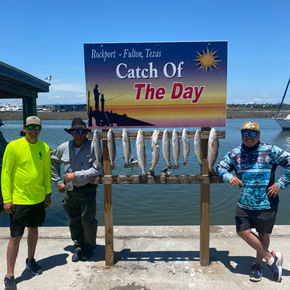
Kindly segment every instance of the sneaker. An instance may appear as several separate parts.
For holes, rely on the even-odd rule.
[[[26,260],[26,269],[30,270],[34,275],[38,275],[42,274],[43,270],[42,270],[41,266],[39,266],[36,262],[34,258],[32,258],[28,263],[28,257]]]
[[[12,276],[6,277],[5,275],[4,283],[3,285],[4,289],[17,290],[16,283],[15,284],[14,276]]]
[[[80,249],[76,249],[72,257],[72,262],[78,262],[79,261],[81,256],[82,256],[82,250]]]
[[[280,252],[276,252],[276,254],[273,250],[271,253],[274,257],[276,255],[278,259],[280,265],[282,266],[283,262],[283,256]]]
[[[282,274],[282,270],[283,256],[280,252],[276,252],[276,254],[273,250],[272,253],[271,253],[274,258],[274,263],[273,261],[272,265],[268,265],[273,273],[275,281],[280,282],[281,280]]]
[[[257,282],[261,281],[262,277],[262,267],[259,265],[255,263],[254,262],[251,266],[250,280],[250,281]]]
[[[91,250],[85,250],[82,255],[81,258],[82,261],[88,261],[91,257],[93,253],[93,251]]]

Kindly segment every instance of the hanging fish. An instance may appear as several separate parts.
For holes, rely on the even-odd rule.
[[[162,142],[162,149],[163,157],[166,163],[168,168],[173,168],[172,164],[170,162],[170,141],[167,129],[165,129],[163,133]]]
[[[141,130],[139,130],[137,135],[136,142],[136,148],[138,163],[139,167],[142,169],[142,174],[143,176],[147,176],[146,167],[146,161],[145,144],[143,135],[143,131]]]
[[[107,132],[108,146],[109,155],[110,165],[111,169],[116,169],[116,167],[114,163],[114,161],[116,157],[116,147],[114,138],[113,134],[112,129],[109,129],[108,134]]]
[[[180,168],[178,162],[180,155],[180,141],[176,129],[174,129],[172,135],[172,149],[174,162],[173,169],[177,169]]]
[[[151,153],[152,151],[151,158],[151,163],[150,174],[153,175],[154,175],[154,168],[156,165],[159,159],[159,154],[160,148],[158,142],[158,138],[159,132],[158,130],[154,130],[152,135],[151,138]]]
[[[209,174],[214,175],[216,174],[213,168],[218,156],[219,140],[217,136],[216,130],[213,128],[212,128],[209,135],[208,146],[208,153],[207,158],[208,160]]]
[[[196,130],[194,138],[194,147],[195,155],[197,158],[199,162],[200,166],[202,166],[202,153],[201,142],[201,138],[200,131],[198,130]]]
[[[189,155],[190,151],[190,145],[187,132],[186,128],[184,128],[182,134],[182,141],[183,155],[184,161],[183,165],[186,165],[187,163],[187,159]]]
[[[95,130],[93,136],[93,146],[97,163],[97,167],[102,167],[102,155],[101,142],[99,137],[98,130]]]
[[[125,160],[125,163],[124,168],[126,168],[130,167],[129,159],[131,158],[131,151],[130,140],[128,136],[127,130],[124,127],[122,134],[122,138],[123,152],[123,156]]]

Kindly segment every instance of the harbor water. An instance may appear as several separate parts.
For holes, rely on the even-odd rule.
[[[114,225],[131,225],[135,226],[148,225],[200,225],[200,184],[185,184],[139,185],[113,185],[113,211]],[[240,189],[232,187],[228,184],[211,184],[210,189],[210,225],[235,225],[234,217]],[[279,146],[283,149],[290,152],[290,131],[282,131],[278,124],[272,119],[257,118],[251,120],[259,122],[261,129],[261,141]],[[72,138],[63,128],[70,128],[71,121],[50,120],[42,122],[43,128],[39,139],[47,143],[51,148],[55,148],[62,143]],[[217,163],[230,150],[241,143],[240,127],[247,119],[228,119],[225,126],[215,130],[226,131],[226,139],[220,139],[219,153]],[[46,220],[43,226],[68,226],[68,219],[62,207],[63,194],[59,193],[52,182],[52,204],[46,211]],[[180,156],[180,169],[172,170],[171,175],[200,175],[200,168],[197,159],[194,154],[193,139],[190,139],[190,153],[187,165],[183,166],[182,150]],[[290,203],[290,186],[279,193],[280,201],[276,224],[285,225],[290,225],[290,217],[288,207]],[[124,161],[121,140],[116,140],[117,154],[115,162],[117,169],[113,171],[113,175],[141,175],[141,171],[138,167],[124,168]],[[2,118],[5,125],[0,128],[8,142],[19,138],[22,127],[22,121],[5,121],[5,114]],[[103,185],[99,185],[97,191],[97,218],[100,225],[104,225],[104,196]],[[146,138],[147,171],[149,171],[151,155],[150,140]],[[4,212],[0,213],[0,227],[9,226],[9,216]],[[155,170],[155,174],[161,174],[160,170],[166,165],[160,150],[160,158]],[[131,140],[132,155],[136,161],[135,140]],[[285,171],[280,166],[276,172],[276,179]],[[194,131],[201,128],[187,128],[188,131]],[[175,128],[180,132],[184,128]],[[158,143],[161,147],[161,139]],[[113,129],[117,131],[122,129]]]

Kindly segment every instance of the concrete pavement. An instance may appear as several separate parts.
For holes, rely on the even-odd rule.
[[[49,289],[62,290],[71,289],[130,290],[197,289],[246,289],[250,288],[259,289],[290,289],[290,226],[275,226],[271,239],[270,249],[282,252],[284,257],[282,282],[278,283],[273,280],[273,275],[264,262],[263,266],[263,278],[261,282],[255,283],[249,281],[249,269],[255,253],[249,246],[236,235],[234,226],[211,226],[210,243],[210,266],[201,267],[199,261],[199,226],[142,226],[138,227],[122,226],[114,226],[114,234],[115,265],[111,267],[105,266],[105,250],[104,227],[99,227],[97,242],[98,246],[90,261],[73,263],[71,257],[74,250],[67,227],[46,227],[40,228],[36,255],[36,259],[44,270],[42,275],[35,276],[25,269],[25,261],[27,253],[26,233],[22,239],[15,269],[15,275],[18,289],[28,290],[39,289],[45,290]],[[9,228],[0,228],[0,254],[1,260],[0,279],[4,279],[6,272],[6,251],[9,238]]]

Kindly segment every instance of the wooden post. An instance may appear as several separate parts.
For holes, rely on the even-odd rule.
[[[104,184],[104,208],[105,230],[105,262],[106,266],[113,266],[114,264],[114,256],[113,233],[113,211],[112,188],[112,184]],[[108,145],[108,141],[106,140],[102,140],[103,152],[103,169],[104,175],[111,175],[111,171],[109,158]],[[108,132],[108,129],[104,129],[101,131],[105,132]]]
[[[209,244],[210,222],[210,183],[208,184],[201,184],[200,187],[200,262],[201,266],[209,266]],[[202,153],[202,157],[203,165],[201,168],[201,175],[208,175],[207,151],[208,143],[208,139],[201,139]],[[202,127],[200,131],[210,131],[211,127]]]

